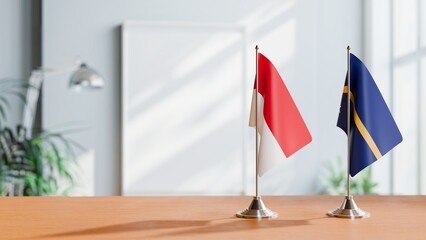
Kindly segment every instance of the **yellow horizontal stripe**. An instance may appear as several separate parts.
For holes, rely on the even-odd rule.
[[[357,128],[366,142],[369,147],[377,159],[381,158],[383,156],[382,155],[376,144],[357,113],[355,106],[354,96],[352,92],[350,94],[350,98],[352,103],[354,107],[354,121]],[[348,93],[348,87],[344,85],[343,93]]]

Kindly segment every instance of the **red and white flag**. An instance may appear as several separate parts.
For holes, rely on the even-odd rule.
[[[258,132],[260,136],[259,157],[259,176],[261,176],[276,164],[279,160],[287,158],[306,145],[311,142],[312,138],[308,129],[284,82],[273,64],[262,54],[258,53],[258,103]],[[253,92],[249,126],[256,127],[255,100],[256,88]]]

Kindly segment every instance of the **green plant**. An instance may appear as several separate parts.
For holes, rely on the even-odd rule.
[[[43,195],[68,195],[74,184],[73,170],[76,166],[74,148],[80,146],[64,135],[67,131],[56,132],[46,131],[41,131],[28,137],[27,130],[18,124],[15,131],[7,127],[4,127],[4,121],[7,117],[7,110],[11,109],[8,96],[14,96],[19,98],[25,103],[26,99],[23,91],[31,87],[26,83],[15,80],[8,80],[4,81],[0,81],[0,195],[22,195],[26,196]]]
[[[0,131],[0,151],[1,179],[3,195],[22,195],[26,196],[55,195],[67,195],[74,185],[74,178],[71,170],[75,162],[75,156],[73,148],[74,142],[64,137],[63,134],[44,131],[35,135],[30,138],[25,137],[26,129],[18,125],[15,133],[10,128],[5,128]],[[60,188],[64,186],[67,188]]]
[[[325,173],[320,176],[320,180],[321,184],[320,193],[325,194],[334,194],[341,195],[346,194],[347,169],[341,158],[338,156],[336,161],[325,161],[324,166]],[[379,185],[372,180],[372,171],[371,167],[368,167],[351,179],[350,184],[351,190],[351,194],[359,195],[370,194],[377,194],[374,189]]]

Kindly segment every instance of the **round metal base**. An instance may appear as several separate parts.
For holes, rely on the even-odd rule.
[[[235,217],[244,218],[254,218],[258,219],[265,218],[275,218],[279,215],[277,213],[272,211],[267,208],[266,207],[260,197],[254,197],[249,207],[246,209],[237,213]]]
[[[358,218],[366,218],[371,217],[369,213],[364,211],[357,207],[352,195],[348,196],[345,196],[345,198],[340,207],[334,210],[328,212],[327,215],[332,217],[347,218],[353,219]]]

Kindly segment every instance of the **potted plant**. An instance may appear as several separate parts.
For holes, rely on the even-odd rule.
[[[75,183],[72,170],[77,164],[75,158],[74,148],[80,146],[68,138],[64,136],[64,131],[60,132],[42,131],[35,132],[29,136],[25,133],[29,130],[19,124],[15,129],[4,126],[4,122],[7,117],[7,112],[10,108],[9,96],[14,96],[20,98],[25,104],[26,98],[23,92],[31,86],[21,81],[13,80],[2,80],[0,83],[0,194],[4,196],[29,196],[52,195],[68,195]]]

